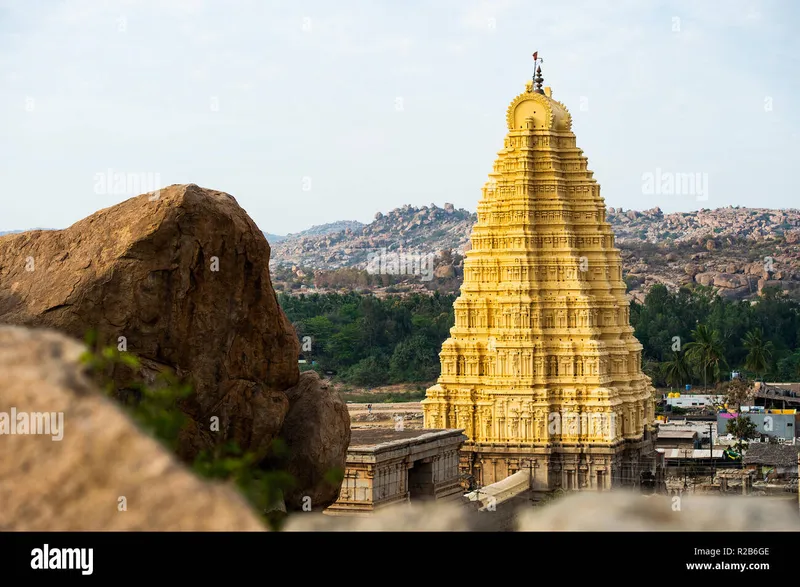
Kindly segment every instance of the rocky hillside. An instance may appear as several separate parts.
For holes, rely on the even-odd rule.
[[[607,217],[617,235],[617,244],[622,251],[625,277],[633,298],[641,298],[653,283],[663,283],[672,289],[692,283],[716,288],[723,296],[742,299],[756,294],[765,286],[774,285],[789,291],[800,291],[800,209],[777,210],[754,208],[728,207],[713,210],[705,209],[692,212],[665,214],[658,208],[642,211],[609,208]],[[373,222],[359,227],[357,223],[338,231],[331,230],[323,234],[300,233],[288,236],[273,246],[273,263],[306,276],[313,270],[329,271],[348,267],[366,269],[369,255],[383,249],[419,255],[441,255],[441,251],[463,254],[469,247],[469,236],[476,214],[446,204],[443,209],[434,205],[419,207],[405,206],[385,214],[378,213]],[[437,277],[448,272],[437,269]],[[455,266],[454,275],[461,274]]]
[[[282,241],[273,246],[273,262],[282,265],[295,265],[316,269],[333,269],[345,267],[366,267],[369,253],[383,250],[392,251],[403,250],[408,253],[426,254],[443,250],[462,251],[468,246],[470,230],[477,218],[475,214],[448,204],[442,208],[433,205],[420,208],[407,205],[385,214],[377,213],[373,222],[365,225],[356,222],[337,232],[329,231],[322,234],[309,234],[311,230],[288,236]],[[337,223],[323,226],[332,227]]]
[[[617,235],[618,242],[629,240],[656,242],[690,243],[711,236],[717,239],[740,238],[755,242],[775,237],[782,237],[788,233],[793,234],[794,242],[800,242],[800,210],[792,209],[777,210],[754,208],[728,207],[711,210],[707,209],[692,212],[665,214],[658,207],[642,212],[631,210],[625,211],[621,208],[609,208],[607,217]]]
[[[277,235],[264,232],[264,235],[272,245],[290,239],[298,240],[307,237],[312,237],[339,233],[347,230],[358,231],[365,226],[363,223],[352,220],[346,220],[314,226],[298,233],[290,233],[286,235]]]

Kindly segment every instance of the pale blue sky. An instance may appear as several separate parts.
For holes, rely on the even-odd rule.
[[[370,221],[375,213],[404,205],[452,204],[474,210],[505,133],[505,108],[532,74],[532,51],[540,52],[545,83],[573,114],[575,132],[609,206],[642,209],[659,206],[666,211],[728,206],[800,207],[795,178],[799,162],[800,4],[793,1],[692,0],[661,2],[642,0],[584,0],[471,2],[458,0],[333,2],[241,0],[0,0],[0,230],[46,227],[60,228],[135,194],[97,189],[97,173],[141,173],[162,185],[191,183],[232,193],[264,231],[282,234],[341,219]],[[686,195],[643,194],[643,176],[655,172],[708,174],[708,200]]]

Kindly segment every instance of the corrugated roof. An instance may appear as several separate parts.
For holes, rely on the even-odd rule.
[[[659,452],[663,452],[666,459],[707,459],[713,456],[713,458],[723,458],[723,449],[715,449],[711,451],[708,449],[659,449]]]

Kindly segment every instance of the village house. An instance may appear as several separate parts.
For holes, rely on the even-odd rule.
[[[764,443],[751,443],[743,458],[743,465],[745,469],[756,471],[756,479],[769,480],[789,480],[797,477],[798,452],[800,454],[800,445],[787,445]]]

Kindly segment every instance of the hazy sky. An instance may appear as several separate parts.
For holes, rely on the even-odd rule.
[[[153,188],[176,183],[191,183],[232,193],[264,231],[281,234],[344,218],[369,222],[375,214],[401,206],[451,203],[473,211],[506,132],[505,109],[532,75],[532,51],[539,50],[545,82],[573,114],[573,128],[609,206],[640,209],[660,206],[665,212],[729,206],[798,207],[800,71],[800,3],[793,1],[696,0],[659,2],[644,0],[410,1],[270,2],[262,0],[0,0],[0,230],[67,226],[93,212]],[[643,173],[691,173],[707,179],[706,200],[693,193],[647,193]],[[129,174],[130,183],[101,185],[109,172]]]

